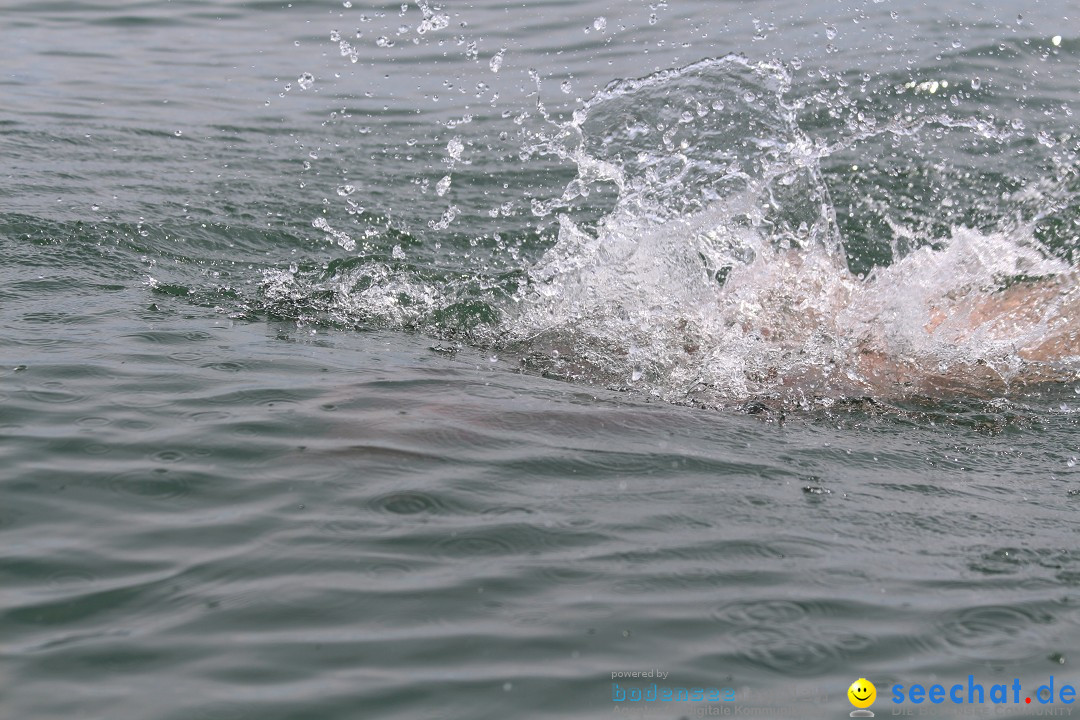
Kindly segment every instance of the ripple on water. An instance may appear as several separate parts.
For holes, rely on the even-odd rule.
[[[30,397],[39,402],[51,404],[68,404],[78,402],[85,399],[85,395],[56,390],[32,390],[27,393]]]
[[[509,387],[474,383],[469,383],[464,389],[465,393],[471,396],[488,399],[505,400],[511,400],[517,397],[518,393]]]
[[[496,534],[479,531],[472,531],[464,534],[455,532],[451,537],[437,542],[435,550],[440,557],[455,558],[471,558],[513,555],[522,552],[523,548],[514,543],[511,538]]]
[[[667,563],[674,561],[699,561],[720,563],[726,565],[737,564],[743,567],[752,567],[754,561],[783,559],[787,556],[781,549],[769,543],[747,540],[734,540],[730,541],[709,541],[648,551],[644,550],[635,550],[619,553],[614,559],[633,564]]]
[[[733,667],[749,664],[777,673],[782,676],[810,676],[827,674],[849,663],[848,659],[870,647],[873,641],[869,637],[840,628],[821,627],[810,623],[795,625],[789,623],[781,627],[756,627],[735,632],[730,637],[735,646]]]
[[[434,543],[434,551],[440,557],[455,559],[477,558],[512,555],[529,555],[540,556],[550,551],[591,546],[606,541],[605,537],[592,533],[577,532],[562,528],[541,528],[521,522],[453,532],[449,537],[441,537]]]
[[[193,363],[201,361],[205,355],[200,352],[187,350],[185,351],[179,351],[168,355],[168,358],[176,362],[187,363]]]
[[[124,338],[156,344],[169,344],[176,345],[209,340],[212,336],[207,333],[199,331],[187,332],[165,331],[143,331],[145,332],[134,333],[123,336]]]
[[[364,575],[375,578],[401,577],[422,568],[419,564],[402,560],[384,559],[369,559],[358,562],[355,566],[356,571]],[[426,562],[422,566],[427,567]]]
[[[221,422],[230,420],[234,416],[230,413],[225,411],[197,411],[186,414],[185,418],[193,422],[199,423],[214,422]]]
[[[276,533],[271,537],[271,541],[275,544],[290,548],[333,548],[337,546],[353,546],[359,549],[374,535],[385,532],[385,520],[374,520],[368,517],[336,516],[322,521],[304,522],[294,528]]]
[[[65,568],[65,569],[52,572],[47,577],[47,583],[50,588],[57,588],[65,591],[70,587],[88,584],[97,581],[98,577],[89,571],[83,568]]]
[[[418,582],[426,591],[430,581],[423,573],[433,570],[442,574],[443,568],[427,559],[392,553],[375,553],[348,550],[328,551],[323,547],[294,548],[275,554],[274,560],[255,564],[248,568],[254,578],[226,600],[227,605],[233,607],[273,605],[287,607],[328,621],[333,613],[352,613],[365,606],[385,606],[387,594],[396,592],[396,579],[402,579],[405,593],[415,593]]]
[[[1014,661],[1032,658],[1041,654],[1052,638],[1051,626],[1055,623],[1055,617],[1047,611],[1029,607],[998,605],[986,605],[949,612],[935,625],[943,646],[956,655],[984,660]]]
[[[376,512],[398,515],[409,515],[426,514],[439,515],[451,512],[451,505],[446,496],[422,491],[410,491],[406,490],[387,493],[375,498],[369,502],[369,507]]]
[[[20,341],[21,344],[34,347],[48,347],[69,345],[71,341],[53,336],[46,337],[33,337],[25,338]]]
[[[674,588],[705,590],[739,584],[746,586],[768,586],[785,581],[789,572],[776,561],[785,560],[786,554],[771,544],[745,540],[725,542],[710,541],[651,550],[635,550],[601,558],[615,562],[625,567],[625,576],[614,584],[620,592],[643,593],[655,592],[668,593]]]
[[[244,363],[233,361],[218,361],[201,365],[200,368],[215,370],[221,372],[235,373],[247,371],[250,367]]]
[[[558,586],[587,584],[602,576],[598,572],[585,570],[577,563],[559,562],[554,564],[545,564],[537,568],[540,575]]]
[[[535,514],[535,510],[524,506],[495,506],[481,510],[480,515],[497,516],[530,516]]]
[[[184,459],[185,457],[184,453],[178,450],[162,450],[152,455],[153,459],[159,462],[166,463],[175,463]]]
[[[192,482],[185,474],[164,468],[130,470],[112,476],[106,481],[110,490],[119,495],[148,500],[166,502],[180,499],[190,494],[192,490]]]
[[[508,444],[508,441],[486,431],[479,431],[463,423],[453,424],[441,424],[405,427],[400,432],[400,436],[411,448],[443,448],[451,451],[456,455],[467,453],[471,450],[494,451]]]
[[[1080,571],[1080,556],[1073,552],[1066,550],[1003,547],[984,552],[969,563],[969,568],[977,572],[988,575],[1007,575],[1037,568],[1056,571],[1058,579],[1066,580]]]
[[[302,393],[279,388],[261,388],[248,390],[238,390],[204,398],[202,400],[205,404],[232,407],[257,406],[275,406],[296,404],[313,393]]]
[[[761,626],[800,622],[806,619],[809,613],[805,605],[794,601],[777,599],[754,601],[736,601],[722,605],[713,610],[711,614],[714,620],[721,623],[744,627]]]

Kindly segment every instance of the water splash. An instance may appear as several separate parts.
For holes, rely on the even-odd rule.
[[[1039,249],[1030,224],[988,234],[956,226],[933,247],[916,240],[890,264],[863,278],[851,273],[820,161],[868,138],[888,134],[916,135],[930,124],[989,134],[985,126],[939,117],[869,126],[834,146],[814,142],[798,128],[795,106],[785,100],[791,81],[784,67],[731,56],[608,86],[536,148],[575,163],[579,172],[560,199],[542,210],[549,212],[600,183],[615,184],[619,195],[613,210],[591,229],[560,213],[557,243],[529,271],[530,280],[501,331],[535,369],[575,379],[635,388],[669,401],[717,404],[761,396],[799,402],[850,395],[898,395],[980,390],[1005,393],[1016,381],[1056,377],[1078,350],[1068,313],[1078,304],[1069,265]],[[1034,288],[1017,281],[1053,277]]]
[[[876,93],[862,73],[859,101],[838,92],[794,90],[790,68],[730,55],[611,84],[564,118],[548,114],[536,73],[536,112],[506,113],[521,130],[521,161],[547,167],[553,160],[576,171],[560,195],[522,198],[538,219],[535,235],[507,239],[501,230],[467,239],[452,236],[456,219],[478,212],[465,169],[483,147],[454,135],[431,145],[444,171],[424,183],[424,192],[454,200],[404,249],[389,226],[378,230],[363,209],[350,207],[354,230],[346,234],[321,216],[313,223],[330,241],[357,255],[314,271],[268,272],[262,285],[267,308],[308,321],[416,328],[498,349],[500,357],[520,357],[527,370],[637,391],[672,402],[719,405],[762,399],[806,405],[845,397],[1007,393],[1025,382],[1069,378],[1080,365],[1074,320],[1080,304],[1068,235],[1077,207],[1076,139],[1064,134],[966,111],[918,78],[884,78]],[[463,265],[448,271],[440,246],[467,240]],[[498,50],[489,67],[497,72],[505,50]]]

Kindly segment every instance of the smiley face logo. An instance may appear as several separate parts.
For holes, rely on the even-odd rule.
[[[857,708],[864,709],[870,707],[874,702],[876,698],[876,689],[874,685],[864,678],[859,678],[848,688],[848,697],[853,706]]]

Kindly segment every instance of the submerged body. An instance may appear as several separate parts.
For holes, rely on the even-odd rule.
[[[734,275],[716,297],[720,307],[682,307],[674,323],[639,336],[599,338],[595,318],[585,314],[569,324],[552,326],[511,348],[521,352],[522,368],[561,378],[643,391],[672,402],[714,406],[753,401],[801,404],[810,399],[869,397],[885,401],[917,396],[940,397],[960,395],[985,398],[1007,395],[1034,384],[1071,381],[1080,377],[1080,284],[1075,273],[1015,283],[1004,288],[957,285],[944,293],[930,277],[920,289],[905,285],[911,274],[899,266],[867,280],[856,279],[830,258],[785,251],[759,260]],[[664,363],[642,363],[643,348],[656,353]],[[648,315],[644,327],[657,328],[656,317]],[[606,324],[612,315],[599,316]]]
[[[987,352],[978,354],[960,353],[953,359],[888,354],[884,349],[868,343],[859,349],[858,372],[869,393],[886,395],[915,393],[936,395],[944,392],[1001,393],[1027,384],[1068,380],[1075,377],[1080,366],[1080,291],[1073,277],[1020,283],[998,291],[976,291],[955,299],[949,298],[926,308],[927,320],[923,327],[928,339],[937,347],[952,345],[958,348],[985,348]]]
[[[866,279],[854,278],[834,255],[788,251],[761,257],[735,276],[720,296],[720,311],[739,331],[727,345],[729,355],[750,358],[743,366],[749,396],[795,398],[868,396],[881,399],[962,394],[978,396],[1004,395],[1032,384],[1072,380],[1080,369],[1080,283],[1076,272],[1021,254],[1019,266],[1047,272],[1038,279],[988,282],[996,274],[984,270],[982,246],[973,246],[970,237],[956,237],[952,257],[940,251],[918,252]]]

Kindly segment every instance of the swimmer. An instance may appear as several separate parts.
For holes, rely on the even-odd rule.
[[[759,338],[761,352],[775,356],[753,367],[747,377],[754,395],[793,394],[804,397],[871,397],[886,399],[917,395],[936,396],[959,394],[982,396],[1004,395],[1030,384],[1073,380],[1080,369],[1080,274],[1072,272],[1037,280],[1019,281],[1000,289],[965,286],[938,293],[930,282],[920,288],[911,285],[919,276],[893,270],[864,281],[854,279],[835,259],[790,251],[759,259],[759,268],[736,277],[728,287],[722,305],[747,339]]]
[[[1003,288],[959,284],[951,289],[938,290],[936,276],[923,277],[910,266],[896,266],[866,280],[853,277],[841,261],[822,253],[786,251],[760,254],[750,264],[731,274],[717,296],[715,317],[705,308],[694,308],[652,328],[647,317],[639,345],[650,350],[636,366],[627,362],[636,339],[606,335],[609,309],[602,306],[595,318],[585,312],[566,323],[553,325],[505,349],[522,352],[522,369],[564,379],[623,388],[658,388],[668,400],[704,405],[723,404],[731,401],[870,397],[881,400],[958,395],[988,398],[1004,396],[1035,384],[1080,379],[1080,273],[1066,271],[1037,280],[1015,281]],[[649,366],[650,353],[662,360]]]
[[[911,393],[937,395],[951,393],[998,394],[1029,384],[1074,379],[1080,366],[1080,286],[1074,276],[1049,280],[1018,283],[994,292],[973,292],[958,298],[948,298],[927,308],[927,321],[923,327],[928,339],[942,347],[961,347],[975,341],[1000,351],[945,362],[926,357],[889,355],[875,342],[869,341],[859,346],[858,373],[868,393],[890,395]]]

